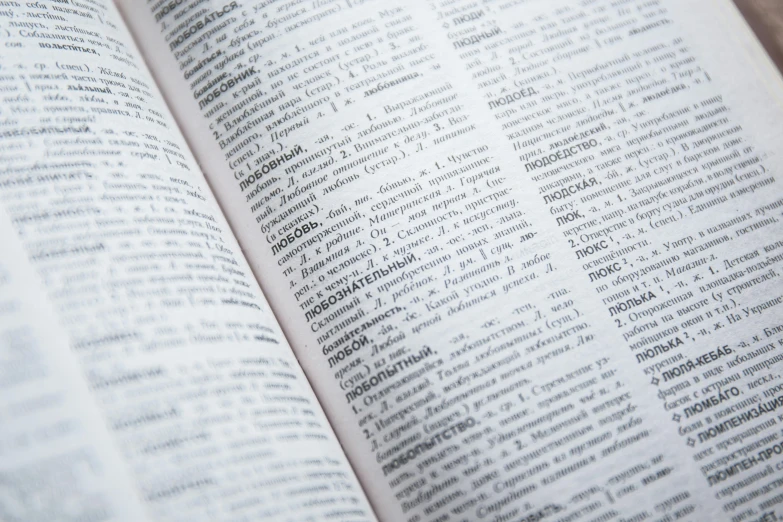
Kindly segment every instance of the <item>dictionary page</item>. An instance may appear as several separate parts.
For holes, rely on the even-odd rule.
[[[4,242],[0,254],[0,401],[0,520],[38,522],[56,520],[66,522],[89,520],[144,520],[146,516],[137,496],[130,472],[117,451],[75,358],[70,354],[67,331],[59,325],[39,278],[32,268],[8,217],[4,213],[0,217],[0,236]]]
[[[112,2],[105,0],[57,2],[0,3],[0,205],[0,387],[0,518],[4,521],[156,521],[319,520],[375,520],[360,487],[229,228]]]
[[[460,0],[178,1],[121,2],[124,13],[322,404],[381,519],[390,521],[479,520],[771,520],[781,515],[781,367],[783,339],[781,208],[782,80],[729,0]]]

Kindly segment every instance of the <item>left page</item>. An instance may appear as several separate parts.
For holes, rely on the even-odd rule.
[[[0,521],[180,521],[374,519],[361,489],[201,173],[112,3],[107,0],[76,2],[1,2],[0,12],[0,236]]]

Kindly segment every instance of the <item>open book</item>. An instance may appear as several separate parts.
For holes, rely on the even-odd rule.
[[[783,519],[783,155],[783,80],[729,0],[125,0],[0,0],[0,521],[526,521],[766,521]]]

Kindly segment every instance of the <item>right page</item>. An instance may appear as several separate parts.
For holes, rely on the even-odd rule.
[[[731,3],[724,0],[615,0],[250,1],[126,3],[125,14],[367,492],[382,520],[431,520],[774,520],[783,514],[783,386],[780,382],[783,341],[782,235],[783,191],[779,185],[783,82]]]

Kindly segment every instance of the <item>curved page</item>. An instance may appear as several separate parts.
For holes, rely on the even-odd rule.
[[[724,0],[515,0],[235,1],[121,2],[124,12],[229,220],[381,519],[388,520],[753,520],[780,509],[780,383],[782,319],[780,217],[781,79],[731,3]]]
[[[25,303],[19,325],[2,339],[4,407],[0,432],[0,519],[12,521],[162,521],[374,519],[353,474],[208,187],[111,1],[0,3],[3,45],[0,49],[0,203],[23,250],[10,264],[28,263],[37,275],[30,282],[0,291],[4,301]],[[17,240],[4,230],[2,253]],[[47,297],[29,301],[37,285]],[[53,317],[42,312],[53,307]]]

